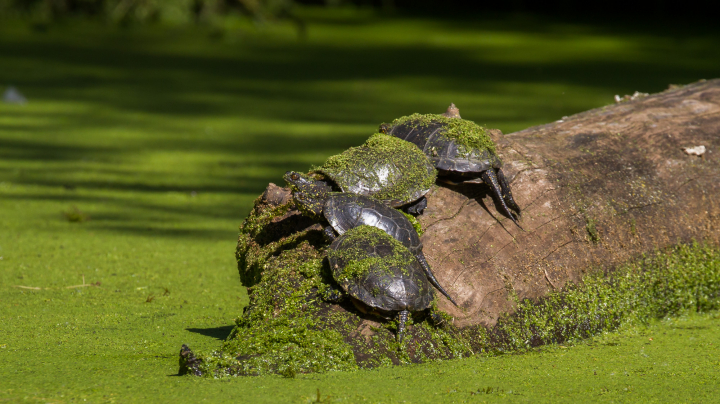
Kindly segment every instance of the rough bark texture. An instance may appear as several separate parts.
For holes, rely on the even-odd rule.
[[[509,219],[501,215],[485,186],[470,184],[454,187],[436,187],[428,197],[428,208],[420,219],[425,232],[422,238],[425,254],[438,279],[462,307],[458,308],[441,298],[440,308],[455,317],[455,326],[478,324],[493,326],[501,314],[512,311],[511,294],[515,292],[520,299],[541,297],[554,289],[560,289],[568,282],[579,282],[586,272],[601,270],[606,271],[640,254],[670,245],[694,240],[718,242],[720,235],[720,207],[717,200],[720,190],[720,80],[712,80],[589,111],[549,124],[498,137],[496,143],[515,197],[523,212],[521,223],[525,231],[515,227]],[[703,145],[709,150],[701,157],[686,154],[682,148]]]

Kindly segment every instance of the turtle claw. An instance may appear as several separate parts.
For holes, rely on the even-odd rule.
[[[510,217],[514,224],[524,231],[524,229],[518,224],[517,219],[513,213],[508,207],[504,198],[502,188],[498,181],[498,177],[493,169],[489,169],[481,173],[481,177],[486,184],[489,185],[492,190],[495,197],[499,201],[503,208],[505,214]],[[514,199],[513,202],[514,205]]]
[[[511,190],[509,184],[506,179],[502,170],[503,169],[497,168],[497,175],[498,181],[501,187],[502,195],[503,199],[509,207],[514,210],[518,217],[522,216],[521,215],[521,210],[513,198]]]
[[[409,310],[403,310],[398,313],[398,319],[397,317],[398,322],[397,333],[397,340],[400,344],[403,341],[406,324],[409,314]]]
[[[445,289],[441,286],[437,280],[432,272],[430,267],[425,258],[421,252],[415,255],[422,267],[430,283],[436,288],[450,301],[458,308],[458,305]]]
[[[427,206],[427,199],[424,195],[423,197],[414,203],[410,205],[403,209],[406,213],[410,214],[415,216],[422,215]]]
[[[326,237],[330,240],[330,242],[334,241],[337,237],[335,232],[332,226],[326,226],[324,229],[324,233]]]

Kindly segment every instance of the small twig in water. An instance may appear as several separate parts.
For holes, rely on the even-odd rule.
[[[15,285],[13,286],[19,288],[23,289],[36,290],[40,290],[45,289],[40,287],[35,287],[19,285]]]

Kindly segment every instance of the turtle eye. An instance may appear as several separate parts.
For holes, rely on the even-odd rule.
[[[293,173],[292,175],[291,173],[291,179],[295,181],[299,180],[300,177],[299,176],[297,173]]]

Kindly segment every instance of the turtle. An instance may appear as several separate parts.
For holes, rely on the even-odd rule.
[[[311,173],[317,176],[316,180],[341,191],[372,197],[392,206],[416,215],[421,214],[427,205],[425,197],[437,178],[437,171],[425,155],[411,143],[396,137],[378,133],[371,136],[363,145],[350,148],[342,153],[332,156],[321,166],[312,168]]]
[[[461,119],[458,108],[452,103],[445,114],[414,114],[396,119],[390,123],[382,123],[378,131],[413,143],[423,151],[438,171],[438,177],[455,184],[463,182],[478,182],[478,178],[491,187],[494,196],[499,202],[507,216],[519,227],[518,219],[521,211],[514,199],[509,185],[502,170],[502,163],[495,151],[495,145],[487,133],[487,129],[471,121]],[[516,212],[517,216],[510,209]]]
[[[329,186],[317,183],[294,171],[288,171],[284,176],[285,181],[291,186],[294,203],[301,213],[319,221],[326,221],[329,225],[324,228],[325,234],[331,241],[349,230],[362,225],[369,225],[382,230],[395,239],[401,242],[417,259],[431,284],[437,288],[445,297],[457,306],[457,304],[439,283],[435,277],[422,251],[423,246],[417,232],[405,214],[379,201],[366,196],[339,192],[331,192]]]
[[[406,322],[411,312],[419,312],[431,308],[434,294],[424,270],[416,258],[404,245],[379,229],[365,224],[347,231],[332,242],[328,250],[328,260],[333,277],[338,284],[352,299],[353,304],[361,311],[389,319],[396,318],[398,323],[396,336],[399,343],[403,340]]]

